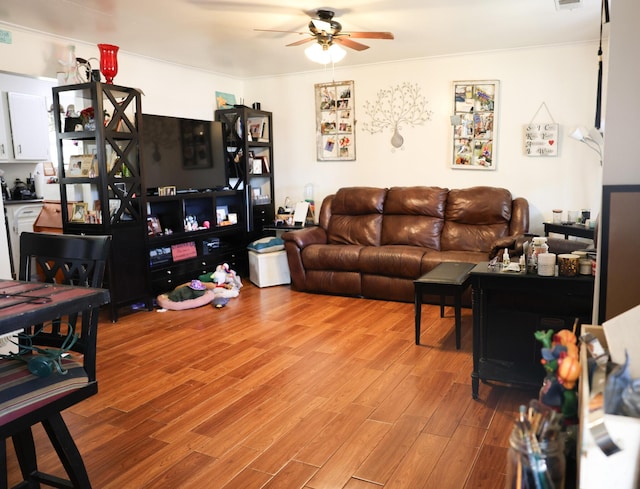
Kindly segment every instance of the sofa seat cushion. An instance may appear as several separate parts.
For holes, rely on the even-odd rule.
[[[422,258],[426,251],[424,248],[412,246],[398,245],[387,245],[389,246],[371,247],[366,247],[361,250],[359,261],[359,269],[363,274],[367,274],[414,279],[420,276]]]
[[[381,241],[381,245],[400,244],[431,248],[436,250],[440,249],[440,236],[444,225],[445,207],[447,200],[448,190],[443,187],[394,187],[389,190],[385,202]]]
[[[363,247],[354,245],[320,244],[306,246],[302,252],[302,261],[306,270],[323,270],[346,271],[359,271],[359,256]]]
[[[494,242],[498,239],[509,235],[512,205],[512,196],[508,190],[500,188],[479,186],[465,189],[450,190],[447,202],[444,225],[441,240],[441,250],[476,251],[489,253]]]

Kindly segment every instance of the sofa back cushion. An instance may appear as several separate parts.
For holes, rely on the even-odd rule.
[[[448,189],[437,187],[415,186],[411,187],[394,187],[389,190],[385,201],[381,245],[408,245],[424,247],[440,250],[440,239],[444,223]]]
[[[494,241],[498,238],[510,235],[510,222],[512,215],[512,196],[508,190],[495,187],[479,186],[463,189],[450,190],[447,199],[445,215],[445,222],[442,233],[441,246],[443,251],[453,250],[490,252]]]
[[[333,197],[327,201],[330,205],[330,209],[323,209],[320,224],[323,225],[325,221],[329,244],[351,244],[369,246],[380,246],[381,227],[384,203],[387,189],[367,187],[349,187],[339,189]]]

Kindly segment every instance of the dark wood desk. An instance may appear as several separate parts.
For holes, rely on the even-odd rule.
[[[36,324],[45,322],[67,314],[84,311],[108,303],[110,298],[108,289],[102,289],[61,285],[37,282],[28,282],[0,279],[0,335],[12,332]]]
[[[554,233],[563,234],[566,240],[569,236],[573,236],[591,239],[593,240],[595,235],[595,229],[587,227],[582,224],[556,224],[548,222],[543,222],[545,236],[549,236],[549,233]]]
[[[535,274],[502,272],[499,267],[495,270],[489,269],[487,262],[482,262],[470,271],[472,290],[473,324],[473,352],[472,395],[474,399],[478,398],[479,381],[497,381],[502,383],[530,387],[541,387],[545,372],[540,362],[541,343],[534,339],[534,331],[571,329],[576,317],[582,324],[591,322],[594,290],[594,280],[592,276],[561,277],[542,277]]]

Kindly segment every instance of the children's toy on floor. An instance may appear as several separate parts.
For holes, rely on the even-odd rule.
[[[231,270],[228,264],[225,263],[217,266],[214,272],[204,274],[189,283],[183,284],[177,287],[171,292],[159,295],[157,298],[158,305],[164,309],[175,310],[183,310],[203,306],[211,303],[217,308],[221,308],[225,306],[231,298],[238,297],[240,289],[243,285],[241,280],[235,271]]]
[[[209,287],[213,285],[212,289],[215,295],[213,305],[217,308],[221,308],[225,306],[231,298],[239,296],[239,290],[243,285],[240,278],[235,271],[231,270],[228,264],[224,264],[218,265],[213,273],[200,275],[199,279]]]

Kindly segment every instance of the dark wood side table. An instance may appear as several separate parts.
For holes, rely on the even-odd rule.
[[[420,344],[421,313],[422,297],[424,293],[430,293],[440,295],[440,315],[444,318],[444,300],[445,296],[454,296],[456,349],[460,349],[461,337],[461,299],[462,295],[469,285],[469,272],[475,265],[471,263],[453,262],[444,262],[439,264],[432,270],[414,281],[415,301],[415,340],[416,344]]]
[[[503,272],[498,268],[490,269],[487,262],[481,262],[470,271],[472,291],[473,323],[473,352],[472,397],[478,399],[479,381],[493,381],[526,387],[541,387],[545,372],[540,362],[541,343],[534,338],[534,331],[572,329],[576,317],[582,323],[591,323],[594,289],[594,280],[592,276],[560,277],[542,277],[535,274]]]
[[[586,226],[582,224],[556,224],[548,222],[543,222],[545,236],[549,236],[549,233],[554,233],[563,234],[566,240],[569,236],[573,236],[585,238],[593,240],[595,235],[595,229]]]
[[[298,230],[302,229],[306,227],[311,227],[314,225],[308,225],[296,224],[290,225],[286,224],[274,225],[263,225],[262,230],[266,232],[273,233],[276,237],[280,237],[284,232]]]

